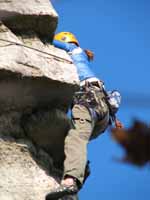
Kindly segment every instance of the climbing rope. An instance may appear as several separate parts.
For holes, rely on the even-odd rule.
[[[44,51],[38,49],[33,47],[28,46],[24,44],[22,44],[12,41],[4,39],[1,39],[0,37],[0,41],[9,42],[11,44],[18,45],[16,46],[21,46],[26,48],[31,49],[38,52],[51,56],[59,60],[60,61],[64,61],[70,64],[74,63],[73,62],[69,60],[55,55]]]

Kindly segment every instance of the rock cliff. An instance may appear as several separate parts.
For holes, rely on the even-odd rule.
[[[0,200],[40,200],[45,199],[45,195],[52,188],[57,186],[62,175],[64,155],[63,151],[64,139],[70,126],[70,123],[66,115],[74,93],[78,88],[78,78],[76,69],[69,57],[64,51],[56,48],[51,44],[58,21],[58,15],[48,0],[32,0],[28,1],[24,0],[0,0],[0,164]],[[75,199],[78,197],[67,197],[65,199]]]

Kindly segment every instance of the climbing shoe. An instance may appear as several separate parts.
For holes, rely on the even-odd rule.
[[[78,188],[75,182],[74,184],[70,186],[62,185],[61,185],[57,188],[46,195],[46,200],[55,200],[63,197],[67,195],[72,195],[77,193],[78,192]]]

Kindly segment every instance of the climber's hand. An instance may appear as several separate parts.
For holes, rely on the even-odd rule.
[[[119,129],[123,129],[124,127],[122,123],[117,119],[115,119],[115,128]]]

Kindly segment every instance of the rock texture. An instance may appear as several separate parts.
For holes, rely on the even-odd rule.
[[[46,194],[52,188],[57,186],[62,175],[63,170],[64,150],[64,139],[70,127],[70,122],[66,114],[71,103],[74,93],[79,87],[79,82],[76,69],[66,52],[55,48],[51,43],[57,25],[58,17],[56,12],[53,8],[49,0],[32,0],[28,1],[24,0],[0,0],[0,199],[3,200],[44,200]],[[78,199],[72,196],[70,197],[65,197],[64,200]]]
[[[69,59],[65,52],[58,50],[51,45],[44,45],[40,39],[35,35],[31,38],[26,36],[27,40],[20,36],[21,40],[15,35],[5,26],[1,23],[0,30],[0,50],[0,112],[7,110],[12,109],[22,110],[28,107],[37,107],[46,106],[57,107],[57,106],[65,108],[69,105],[73,93],[77,85],[78,78],[77,80],[76,70],[73,64],[71,64]],[[28,48],[21,45],[29,45],[27,46],[35,49]],[[42,53],[36,50],[40,50],[46,53]],[[55,55],[59,55],[60,58],[55,57]],[[20,45],[13,44],[15,43],[20,44]],[[5,42],[7,41],[13,41],[11,42]],[[67,60],[62,60],[61,58],[65,59]]]
[[[50,1],[48,0],[19,0],[21,1],[15,0],[0,0],[0,20],[1,20],[9,27],[15,32],[26,32],[33,31],[40,35],[42,37],[46,37],[52,39],[55,30],[57,25],[58,17],[57,13],[56,12],[53,8]]]
[[[19,199],[34,200],[40,200],[45,199],[45,195],[51,187],[56,187],[58,184],[55,179],[55,177],[52,177],[53,165],[52,161],[46,153],[42,150],[38,150],[34,147],[32,143],[27,140],[20,140],[16,141],[12,138],[6,138],[6,137],[0,140],[0,200],[15,200]],[[48,173],[51,171],[51,174]]]

